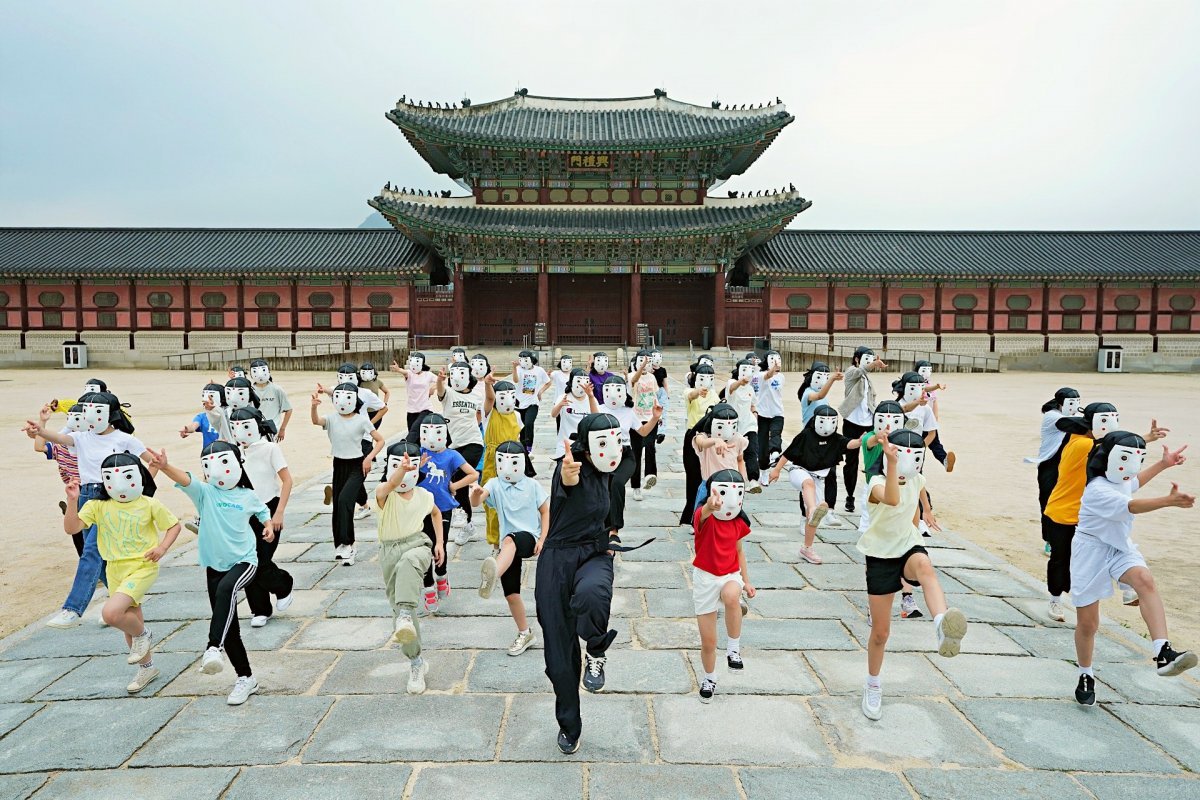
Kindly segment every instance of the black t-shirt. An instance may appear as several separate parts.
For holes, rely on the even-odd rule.
[[[667,378],[667,370],[662,367],[654,368],[653,374],[659,388],[664,388]]]
[[[848,445],[853,439],[838,433],[822,438],[814,430],[806,429],[796,435],[782,455],[791,463],[811,471],[833,467],[841,461]]]
[[[605,521],[609,512],[610,502],[609,487],[611,476],[598,471],[587,461],[581,465],[579,483],[573,486],[566,486],[561,483],[561,460],[554,470],[550,499],[550,516],[546,547],[567,547],[585,544],[606,542],[608,533]]]

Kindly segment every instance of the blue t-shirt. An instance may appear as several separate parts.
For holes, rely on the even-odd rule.
[[[814,414],[816,407],[825,403],[824,399],[817,401],[813,399],[820,391],[810,387],[805,389],[801,399],[801,405],[802,417],[801,426],[806,425]]]
[[[198,424],[197,432],[202,435],[202,449],[207,447],[219,439],[219,431],[211,425],[207,412],[201,412],[192,419]]]
[[[449,489],[455,473],[466,463],[464,458],[455,450],[448,449],[438,453],[422,448],[422,454],[428,456],[428,462],[420,469],[423,479],[419,484],[433,495],[437,508],[442,512],[449,511],[460,506]]]
[[[242,562],[257,565],[256,538],[249,524],[249,518],[254,515],[265,524],[270,518],[270,511],[253,490],[244,488],[220,489],[198,480],[189,473],[192,481],[186,486],[176,485],[194,502],[200,518],[200,528],[198,536],[198,553],[200,565],[223,572]]]
[[[540,508],[548,499],[549,495],[539,482],[529,477],[524,477],[515,484],[511,484],[499,478],[491,478],[483,487],[490,493],[484,503],[498,512],[499,532],[502,537],[515,532],[528,532],[536,538],[541,536],[541,519]]]

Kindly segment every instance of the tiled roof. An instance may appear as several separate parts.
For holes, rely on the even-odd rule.
[[[1200,279],[1200,231],[877,231],[855,230],[786,230],[748,254],[754,272],[768,276],[933,278],[1090,279],[1127,278]]]
[[[417,273],[429,258],[428,251],[393,230],[330,229],[206,229],[150,228],[0,228],[0,276],[186,276],[324,275],[347,276]]]
[[[628,236],[663,237],[716,234],[727,230],[765,228],[781,224],[810,206],[811,202],[792,192],[765,197],[734,199],[708,199],[703,206],[516,206],[476,205],[472,198],[428,198],[386,191],[369,202],[378,211],[411,227],[435,229],[466,234],[527,237],[532,236],[565,238],[572,237],[605,238]]]
[[[514,144],[572,149],[611,149],[632,150],[651,145],[702,145],[753,138],[792,122],[794,118],[781,103],[751,109],[713,108],[680,102],[664,96],[598,100],[549,98],[517,95],[497,101],[465,108],[431,108],[400,101],[386,116],[400,128],[444,142],[460,142],[481,145]]]

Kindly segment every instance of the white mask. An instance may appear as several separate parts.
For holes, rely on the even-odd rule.
[[[253,382],[260,385],[269,382],[270,378],[270,370],[268,366],[252,366],[250,369],[251,378]]]
[[[358,393],[345,390],[335,390],[332,394],[332,405],[339,414],[346,415],[355,413],[358,399]]]
[[[571,387],[571,394],[577,398],[581,398],[585,396],[585,388],[587,383],[590,379],[586,376],[577,376],[572,380]]]
[[[722,505],[712,513],[719,520],[731,520],[737,517],[742,511],[744,495],[744,484],[732,482],[714,482],[711,487],[712,493],[720,498]]]
[[[713,419],[711,428],[712,436],[726,443],[731,442],[737,437],[738,420],[734,419],[730,420],[720,419]]]
[[[697,362],[697,366],[706,365],[712,367],[714,363],[711,358],[707,357],[700,357]]]
[[[451,388],[459,392],[466,392],[470,383],[471,373],[469,368],[460,365],[456,365],[449,370],[449,381]]]
[[[906,479],[914,477],[921,472],[925,451],[924,447],[913,448],[909,447],[898,447],[897,466],[897,476]],[[885,459],[885,471],[887,463]]]
[[[604,404],[611,408],[617,408],[625,405],[627,396],[627,390],[625,385],[618,383],[605,383],[602,388],[602,392]]]
[[[470,374],[478,380],[485,378],[488,372],[488,363],[483,359],[477,359],[479,358],[470,360]]]
[[[447,432],[447,426],[443,424],[421,424],[420,429],[420,444],[422,448],[436,453],[440,453],[446,449],[448,435]]]
[[[651,363],[653,367],[657,368],[661,366],[663,361],[663,357],[662,353],[657,351],[651,354]]]
[[[407,362],[407,367],[410,371],[414,371],[418,372],[424,370],[424,359],[414,356],[410,356]]]
[[[108,405],[99,403],[82,403],[82,409],[83,426],[81,430],[87,432],[100,432],[106,430],[109,426],[110,409]]]
[[[876,361],[876,356],[873,354],[864,354],[860,356],[859,364],[860,368],[865,369],[869,368],[871,364]]]
[[[932,366],[921,366],[915,371],[920,375],[928,382],[931,378],[933,371]]]
[[[593,466],[599,471],[605,473],[611,473],[617,468],[622,458],[622,450],[618,428],[591,431],[587,434],[588,440],[589,453]]]
[[[375,380],[377,376],[377,372],[373,369],[363,369],[360,371],[361,379],[364,381],[371,381]]]
[[[243,470],[234,453],[227,451],[222,451],[202,457],[202,467],[207,482],[211,485],[224,490],[234,489],[242,478]]]
[[[560,363],[560,370],[564,373],[569,374],[573,367],[573,363],[572,359],[567,358],[563,358]]]
[[[743,364],[738,366],[738,370],[737,375],[739,380],[749,380],[754,374],[756,370],[754,366],[749,364]]]
[[[829,437],[836,432],[837,428],[838,416],[829,416],[821,415],[814,417],[814,428],[817,435],[823,438]]]
[[[396,491],[403,493],[407,493],[417,486],[420,476],[419,469],[414,469],[405,473],[398,486]],[[402,467],[405,455],[393,455],[388,457],[386,468],[386,476],[385,480],[390,480],[398,470]],[[410,464],[415,463],[415,459],[409,455]]]
[[[462,352],[456,351],[451,354],[451,363],[463,363],[467,361],[467,356]]]
[[[528,370],[532,369],[533,365],[531,357],[520,357],[518,361],[519,367],[524,370]]]
[[[66,426],[69,431],[76,432],[81,432],[86,430],[86,426],[83,412],[67,412],[67,421]]]
[[[772,353],[767,356],[767,365],[768,369],[780,369],[782,365],[781,355]]]
[[[609,367],[609,360],[607,356],[596,356],[593,361],[593,369],[598,373],[603,373],[607,371]]]
[[[1147,450],[1118,445],[1113,448],[1108,457],[1108,464],[1105,476],[1108,480],[1118,485],[1122,485],[1136,477],[1141,470]]]
[[[250,406],[250,389],[242,387],[225,387],[226,402],[231,411]]]
[[[646,366],[647,360],[647,356],[636,356],[634,363],[634,371],[641,370]]]
[[[711,374],[697,374],[694,380],[696,389],[713,389],[714,381],[715,376]]]
[[[509,484],[515,484],[523,478],[525,469],[524,460],[524,455],[517,453],[501,453],[497,452],[495,457],[496,475]]]
[[[102,482],[106,491],[111,499],[123,503],[128,503],[142,496],[144,492],[142,475],[139,467],[135,465],[101,468]]]
[[[234,439],[238,444],[245,445],[249,445],[258,441],[262,438],[258,425],[257,420],[235,420],[230,422],[231,431]]]
[[[1066,398],[1063,400],[1062,411],[1064,416],[1072,417],[1078,415],[1081,404],[1081,398]]]
[[[349,383],[354,385],[358,385],[358,377],[357,373],[348,373],[338,372],[335,376],[335,386],[342,383]]]
[[[904,386],[903,402],[908,403],[920,400],[925,387],[925,383],[909,383]]]
[[[495,397],[495,409],[502,414],[512,413],[515,409],[517,404],[516,393],[515,389],[506,391],[496,392]]]
[[[99,393],[102,391],[98,384],[89,383],[84,385],[84,393]]]
[[[1107,434],[1120,429],[1119,412],[1100,412],[1093,415],[1092,424],[1091,428],[1094,439],[1100,440]]]
[[[875,433],[880,434],[889,428],[892,432],[900,429],[904,426],[905,418],[904,414],[877,413],[873,415],[873,429]]]
[[[813,372],[810,385],[812,389],[819,391],[825,387],[831,377],[829,372]]]
[[[221,397],[218,392],[210,390],[202,391],[202,405],[205,403],[210,403],[215,407],[219,407],[221,404]]]
[[[240,369],[231,370],[231,378],[246,378],[245,371]]]

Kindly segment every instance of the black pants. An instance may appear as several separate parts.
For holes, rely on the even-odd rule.
[[[364,476],[363,484],[360,488],[356,498],[356,501],[359,506],[366,506],[368,497],[365,485],[366,476]],[[374,448],[373,440],[363,440],[361,447],[363,453],[364,461]]]
[[[527,448],[532,448],[534,440],[535,424],[540,408],[539,404],[531,403],[528,407],[517,409],[522,421],[522,428],[520,434],[520,443]]]
[[[1039,510],[1043,512],[1056,484],[1060,459],[1056,457],[1041,462],[1037,465]],[[1043,540],[1046,537],[1043,532]]]
[[[479,462],[484,452],[484,446],[480,444],[468,444],[454,448],[462,457],[466,463],[474,469],[478,467]],[[472,508],[470,500],[470,486],[463,486],[458,489],[454,495],[460,506],[465,512],[467,522],[472,521]]]
[[[702,481],[700,463],[699,458],[693,446],[693,442],[695,435],[694,429],[689,429],[684,433],[682,458],[685,474],[685,502],[680,517],[680,525],[691,525],[693,521],[695,500],[697,492]]]
[[[417,412],[407,412],[406,417],[407,425],[410,431],[414,429],[414,426],[418,425],[420,420],[432,412],[428,410]]]
[[[286,597],[292,591],[293,583],[292,576],[273,562],[273,555],[277,548],[283,531],[277,528],[272,541],[268,543],[263,538],[263,524],[255,517],[251,517],[250,525],[256,535],[256,548],[258,560],[257,574],[245,590],[249,610],[253,616],[271,616],[273,612],[271,597],[272,593],[278,598]],[[277,497],[266,504],[273,516],[278,508],[279,498]]]
[[[255,565],[240,561],[229,570],[223,572],[207,567],[207,588],[212,612],[207,647],[223,648],[230,663],[239,677],[247,677],[252,675],[247,653],[241,638],[236,608],[238,591],[246,588],[254,579],[256,572]]]
[[[546,674],[552,684],[555,695],[555,713],[560,729],[573,739],[579,739],[582,726],[579,697],[582,659],[577,638],[585,641],[588,653],[594,657],[603,656],[616,636],[616,631],[608,630],[614,578],[613,559],[599,543],[589,544],[564,547],[545,546],[537,560],[535,597],[538,621],[542,631]]]
[[[857,485],[859,473],[859,449],[845,451],[845,459],[843,469],[843,479],[848,503],[852,503]],[[862,435],[872,430],[870,426],[861,426],[846,420],[843,424],[843,434],[847,437],[853,439],[860,439]]]
[[[500,577],[501,586],[505,597],[520,594],[523,560],[534,555],[537,536],[529,532],[519,531],[508,535],[512,540],[515,546],[515,554],[513,560],[508,568]],[[501,544],[505,541],[502,537]]]
[[[947,458],[947,453],[941,441],[939,432],[935,430],[933,440],[929,443],[928,448],[939,462],[945,465]]]
[[[333,542],[335,546],[350,545],[355,544],[354,515],[360,493],[364,493],[363,458],[343,459],[334,457],[332,486],[334,499],[332,519]]]
[[[431,561],[430,566],[427,570],[424,577],[424,584],[426,588],[433,587],[435,571],[438,578],[446,578],[449,558],[443,558],[442,565],[437,565],[435,561]],[[449,540],[451,525],[451,511],[442,512],[442,533],[443,549]],[[436,547],[436,535],[431,514],[424,518],[424,530],[431,542],[431,548]]]
[[[1046,582],[1049,593],[1054,597],[1070,591],[1070,574],[1072,542],[1076,526],[1058,523],[1042,514],[1041,521],[1043,539],[1050,544],[1051,550],[1046,569]]]
[[[758,416],[758,425],[759,465],[760,470],[766,470],[770,466],[771,455],[781,453],[783,449],[782,442],[782,434],[785,420],[784,416],[768,417]]]
[[[84,537],[82,533],[76,533],[71,535],[73,545],[77,552],[77,556],[82,557],[84,546]]]
[[[824,482],[824,500],[832,509],[836,504],[838,493],[837,466],[836,465],[829,470]]]
[[[656,439],[658,428],[657,424],[647,436],[643,437],[635,430],[630,430],[631,446],[633,461],[633,469],[631,482],[632,488],[641,488],[642,480],[643,452],[644,454],[645,476],[657,475],[656,448]]]
[[[611,479],[609,483],[610,499],[610,507],[606,522],[607,530],[613,530],[620,531],[625,527],[624,512],[626,501],[626,485],[635,474],[635,458],[630,447],[626,446],[623,450],[622,458],[616,469],[611,474]]]
[[[746,471],[746,475],[747,481],[758,480],[760,475],[759,456],[759,437],[757,431],[751,430],[744,434],[748,443],[743,455]]]

